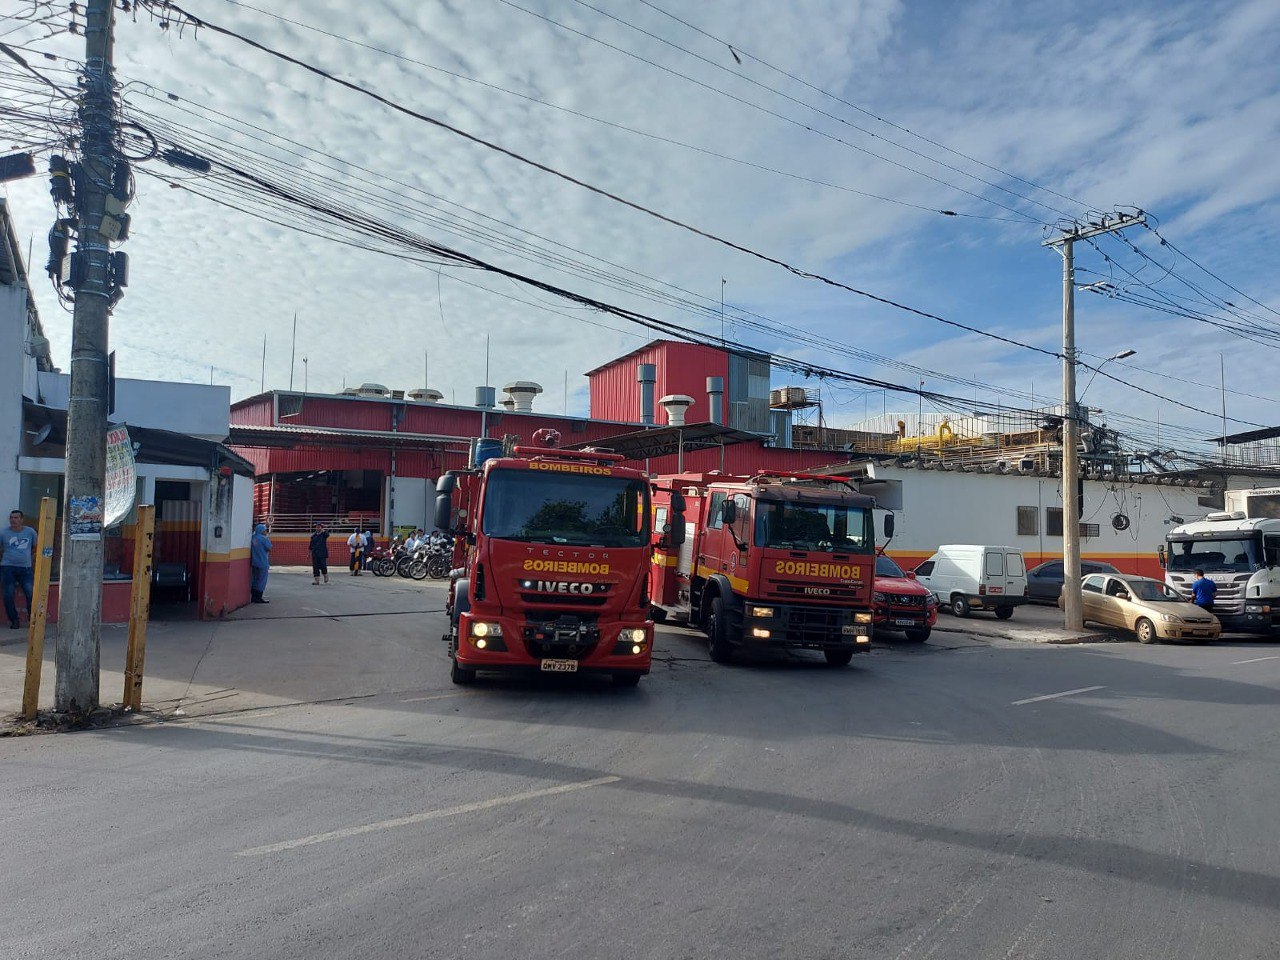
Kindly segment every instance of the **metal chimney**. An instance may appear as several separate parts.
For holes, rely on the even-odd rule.
[[[695,403],[695,399],[687,395],[668,395],[661,398],[660,402],[666,411],[669,426],[685,426],[685,416],[687,409]]]
[[[723,409],[724,377],[707,377],[706,382],[710,413],[709,419],[711,423],[723,425],[724,421]]]
[[[542,385],[529,381],[517,381],[506,385],[503,389],[513,402],[515,412],[532,412],[533,397],[543,392]]]
[[[475,407],[483,409],[493,409],[496,405],[496,391],[494,387],[490,386],[477,386],[475,392]]]
[[[655,413],[654,400],[656,377],[656,364],[640,363],[637,367],[637,380],[639,384],[639,411],[641,424],[655,424]]]

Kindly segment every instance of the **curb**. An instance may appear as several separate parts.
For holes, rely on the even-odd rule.
[[[1014,642],[1062,645],[1105,642],[1111,641],[1111,635],[1104,633],[1089,633],[1056,637],[1037,637],[1029,638],[1024,634],[995,631],[973,631],[955,627],[944,627],[935,625],[932,629],[936,632],[961,634],[981,638],[996,638]]]

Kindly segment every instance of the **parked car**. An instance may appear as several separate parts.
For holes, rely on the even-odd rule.
[[[1027,602],[1027,580],[1023,555],[1014,547],[986,545],[943,545],[915,570],[918,580],[936,595],[939,606],[960,617],[968,617],[973,610],[992,610],[999,619],[1010,619],[1015,607]]]
[[[1056,603],[1060,595],[1064,581],[1064,562],[1060,560],[1050,560],[1031,568],[1027,573],[1028,597],[1031,602]],[[1081,560],[1081,576],[1096,573],[1120,573],[1115,567],[1105,562]]]
[[[1092,574],[1082,580],[1083,616],[1086,621],[1134,632],[1140,642],[1147,644],[1166,639],[1190,639],[1199,644],[1219,638],[1222,626],[1213,614],[1182,599],[1176,592],[1160,581],[1139,576]],[[1064,598],[1059,597],[1059,607],[1064,607]]]
[[[928,639],[937,617],[937,602],[931,591],[916,580],[915,573],[906,573],[891,557],[880,555],[876,557],[874,581],[874,631],[879,634],[882,630],[902,630],[909,641],[922,642]]]

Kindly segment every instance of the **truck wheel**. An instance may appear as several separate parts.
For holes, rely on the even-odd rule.
[[[614,685],[621,688],[632,688],[637,686],[642,675],[638,673],[614,673],[612,677]]]
[[[996,617],[1001,620],[1009,620],[1013,615],[1014,611],[1014,607],[998,607],[995,611]]]
[[[1150,644],[1158,642],[1158,636],[1153,623],[1144,617],[1137,622],[1135,632],[1139,641],[1144,644]]]
[[[915,642],[923,642],[927,640],[931,633],[931,628],[927,627],[915,629],[908,629],[904,631],[905,636],[908,641]]]
[[[963,618],[970,616],[971,608],[969,601],[963,596],[958,595],[951,600],[951,611],[955,616]]]
[[[853,654],[853,650],[825,650],[824,654],[827,662],[830,666],[837,667],[847,666],[852,660]]]
[[[665,623],[667,619],[667,613],[665,609],[652,605],[650,607],[649,614],[650,618],[656,623]]]
[[[472,684],[476,678],[476,670],[461,667],[456,658],[456,633],[450,643],[450,649],[451,665],[450,678],[453,683],[459,685]]]
[[[707,630],[709,641],[709,651],[712,660],[717,663],[728,663],[732,657],[732,645],[729,638],[729,615],[721,598],[716,596],[712,601],[707,623]]]

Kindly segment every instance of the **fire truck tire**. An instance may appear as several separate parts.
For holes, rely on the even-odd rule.
[[[641,677],[641,673],[614,673],[612,677],[614,685],[623,688],[631,688],[637,686]]]
[[[958,595],[952,598],[951,605],[951,610],[954,615],[962,618],[970,616],[971,612],[971,606],[966,597]]]
[[[458,662],[455,655],[455,646],[456,638],[450,642],[450,653],[451,665],[450,678],[453,683],[459,685],[472,684],[476,679],[476,670],[461,667]]]
[[[908,641],[915,642],[925,642],[929,637],[932,629],[926,626],[918,629],[908,629],[904,631],[905,637]]]
[[[656,623],[664,623],[667,619],[667,612],[663,608],[651,605],[649,613],[651,619]]]
[[[722,599],[718,597],[713,597],[707,621],[707,632],[709,640],[709,651],[712,660],[717,663],[728,663],[732,658],[732,644],[729,638],[729,614]]]
[[[853,650],[825,650],[824,654],[828,664],[834,667],[841,667],[846,666],[851,662],[853,655]]]

